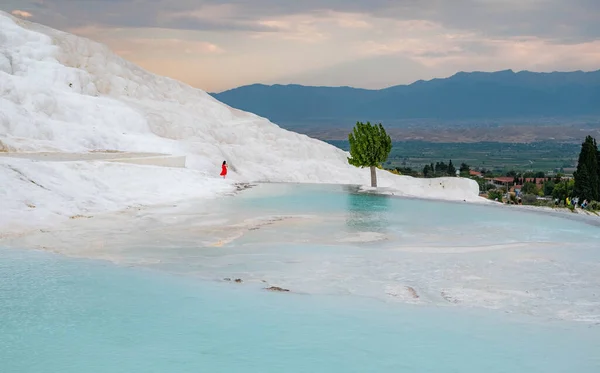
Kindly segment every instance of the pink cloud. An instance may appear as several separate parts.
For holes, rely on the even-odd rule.
[[[12,15],[24,18],[30,18],[34,16],[29,12],[21,10],[13,10],[11,13]]]
[[[219,54],[224,53],[223,49],[217,45],[209,42],[201,41],[193,41],[177,39],[156,39],[135,38],[123,40],[123,44],[127,44],[131,49],[146,49],[168,51],[172,53],[181,52],[188,54]]]
[[[214,43],[206,41],[190,40],[183,38],[171,37],[173,38],[151,38],[143,36],[139,37],[131,34],[129,29],[111,29],[91,25],[80,28],[69,29],[68,32],[91,39],[104,44],[121,56],[133,56],[140,53],[154,53],[158,51],[167,55],[187,54],[208,55],[212,55],[225,53],[225,50],[220,46]]]
[[[320,42],[329,38],[329,34],[324,31],[320,26],[318,22],[314,17],[301,15],[296,15],[292,16],[279,17],[278,19],[264,19],[257,22],[262,26],[278,30],[277,32],[264,34],[265,33],[256,33],[252,36],[256,39],[265,38],[277,38],[287,40],[291,40],[306,43],[315,43]]]

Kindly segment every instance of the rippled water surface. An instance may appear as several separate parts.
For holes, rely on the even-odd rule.
[[[171,206],[130,209],[126,212],[71,220],[58,228],[0,242],[0,325],[0,371],[19,372],[108,372],[287,371],[362,372],[366,371],[447,372],[598,372],[600,367],[596,351],[600,343],[600,228],[594,223],[509,208],[395,198],[359,193],[352,187],[262,184],[237,196],[213,201],[188,201]],[[291,292],[268,292],[264,288],[277,285]]]
[[[164,273],[71,259],[45,253],[0,249],[0,367],[2,372],[120,373],[131,372],[366,372],[525,372],[529,373],[574,372],[597,372],[600,365],[597,350],[600,340],[597,330],[581,326],[546,325],[506,316],[494,317],[480,313],[363,301],[358,298],[249,291],[243,284],[225,284],[201,282],[188,277],[178,277]]]

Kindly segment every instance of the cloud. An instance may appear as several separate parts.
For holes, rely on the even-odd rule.
[[[341,28],[348,29],[360,29],[364,30],[371,29],[375,27],[371,20],[367,20],[368,17],[363,14],[357,13],[348,13],[332,11],[321,12],[321,18],[325,18],[326,21],[335,24]]]
[[[157,25],[164,28],[215,31],[242,31],[265,32],[275,31],[275,27],[262,24],[256,20],[249,19],[239,12],[239,8],[231,4],[218,4],[210,5],[200,6],[191,10],[168,12],[158,15],[157,20]]]
[[[24,18],[30,18],[34,16],[29,12],[21,10],[13,10],[11,13],[12,15]]]
[[[175,37],[155,36],[150,35],[147,37],[143,36],[144,32],[138,33],[131,33],[124,29],[110,29],[94,26],[89,26],[70,30],[72,33],[98,41],[108,45],[117,53],[124,56],[139,55],[158,55],[175,57],[179,55],[216,55],[225,53],[225,50],[220,46],[214,43],[203,40],[188,40]]]
[[[162,52],[173,53],[196,54],[221,54],[225,52],[222,48],[215,44],[204,41],[190,41],[178,39],[159,39],[137,38],[126,40],[126,43],[130,49],[136,50],[137,49],[158,50]]]
[[[94,24],[118,27],[151,27],[196,30],[211,30],[240,32],[245,31],[262,32],[285,31],[266,26],[263,21],[297,16],[316,15],[347,15],[335,22],[339,27],[368,29],[371,25],[364,20],[365,16],[377,19],[389,19],[398,21],[421,20],[433,22],[447,28],[479,33],[493,37],[534,36],[560,40],[571,43],[600,39],[600,1],[594,0],[427,0],[314,0],[292,1],[270,0],[162,0],[88,0],[84,1],[58,0],[47,2],[40,0],[6,0],[10,3],[44,7],[46,19],[64,28]]]
[[[491,36],[515,36],[524,35],[551,38],[566,38],[576,40],[587,40],[600,37],[600,0],[473,0],[398,0],[394,1],[384,0],[305,0],[301,1],[255,0],[251,2],[240,0],[230,0],[226,3],[233,5],[239,13],[244,14],[249,18],[273,17],[330,12],[345,14],[367,15],[374,18],[402,21],[413,20],[425,20],[437,23],[449,28],[478,32]],[[202,4],[222,4],[223,0],[203,0]]]
[[[318,20],[309,16],[297,15],[270,18],[262,19],[258,21],[260,25],[267,27],[273,30],[278,30],[274,34],[266,35],[259,33],[254,33],[253,38],[270,37],[274,37],[289,40],[293,40],[308,43],[316,43],[328,39],[330,36],[319,24]]]
[[[298,83],[354,84],[375,87],[450,75],[458,71],[513,69],[544,71],[567,69],[597,69],[600,65],[600,0],[362,0],[312,0],[294,1],[272,0],[75,0],[4,0],[0,8],[31,10],[44,24],[103,42],[119,53],[151,70],[188,81],[210,91],[261,81],[275,82],[299,79]]]

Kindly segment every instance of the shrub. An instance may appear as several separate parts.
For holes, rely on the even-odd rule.
[[[557,207],[554,202],[555,201],[551,201],[541,200],[542,201],[538,201],[536,205],[538,206],[554,208]]]
[[[488,191],[493,190],[494,190],[497,188],[493,185],[489,184],[485,184],[484,186],[484,190]]]
[[[526,194],[522,195],[522,201],[524,205],[533,205],[537,203],[538,202],[537,197],[537,195],[531,194]]]
[[[548,196],[552,195],[555,185],[555,182],[553,181],[548,181],[543,184],[543,191],[544,195]]]
[[[538,190],[537,185],[531,182],[527,182],[523,185],[522,189],[522,193],[527,194],[538,194]]]
[[[591,201],[586,209],[588,209],[594,211],[600,210],[600,202],[596,201]]]
[[[490,190],[488,193],[488,198],[492,200],[498,199],[498,201],[502,201],[502,199],[503,195],[501,191],[497,190]]]

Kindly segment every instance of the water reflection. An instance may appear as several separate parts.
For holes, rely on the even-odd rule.
[[[381,195],[377,195],[364,193],[359,193],[357,190],[349,191],[348,196],[348,205],[346,219],[346,225],[352,231],[368,231],[381,233],[385,233],[389,226],[390,197]]]

